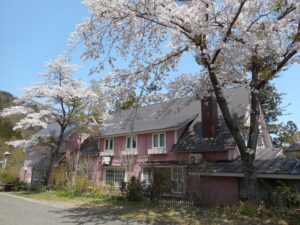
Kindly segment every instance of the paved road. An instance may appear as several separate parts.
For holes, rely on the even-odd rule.
[[[74,205],[69,205],[57,204],[46,202],[27,199],[6,194],[0,192],[0,225],[69,225],[71,224],[76,225],[92,225],[96,224],[115,225],[123,225],[127,224],[134,225],[138,225],[139,223],[130,222],[121,220],[115,216],[110,214],[110,210],[104,210],[94,209],[82,207],[74,207]]]

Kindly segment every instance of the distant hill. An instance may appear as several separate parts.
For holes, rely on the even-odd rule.
[[[2,109],[12,105],[15,98],[13,95],[9,93],[4,91],[0,91],[0,110],[2,110]]]
[[[17,137],[21,134],[18,132],[13,131],[13,128],[15,123],[15,119],[13,118],[4,118],[0,117],[0,140],[7,140],[12,138]],[[9,93],[4,91],[0,91],[0,111],[5,108],[10,106],[13,105],[13,101],[16,99],[13,95]]]

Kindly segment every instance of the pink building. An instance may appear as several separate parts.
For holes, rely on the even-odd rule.
[[[186,103],[179,101],[169,106],[165,103],[152,105],[114,113],[110,119],[105,121],[99,135],[98,146],[100,153],[99,163],[96,173],[96,180],[100,185],[119,186],[121,181],[126,180],[131,176],[135,176],[147,184],[152,184],[154,189],[158,189],[158,182],[165,184],[159,190],[161,198],[174,198],[187,200],[202,205],[229,204],[237,203],[243,194],[243,175],[239,152],[233,138],[230,134],[220,113],[215,99],[210,97],[200,100],[196,100]],[[262,118],[256,158],[258,163],[257,171],[260,178],[271,178],[300,180],[299,172],[293,175],[292,170],[297,165],[297,161],[291,162],[289,169],[270,170],[276,165],[272,164],[277,160],[281,160],[281,164],[275,164],[280,168],[287,161],[280,156],[280,151],[272,148],[272,144],[263,119]],[[237,95],[229,96],[229,108],[236,117],[236,122],[248,125],[247,111],[249,99],[247,93],[240,90]]]
[[[45,146],[37,146],[33,149],[25,149],[25,159],[23,167],[21,168],[19,176],[21,181],[31,184],[38,184],[43,183],[44,178],[46,170],[49,164],[50,156],[50,149]],[[59,163],[66,155],[66,154],[70,154],[78,149],[78,132],[76,132],[76,125],[70,125],[65,131],[62,146],[59,153],[55,159],[55,164]],[[60,132],[60,128],[57,123],[53,123],[48,125],[48,127],[39,131],[35,135],[45,138],[50,137],[58,138]]]

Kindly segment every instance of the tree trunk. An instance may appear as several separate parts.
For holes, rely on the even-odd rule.
[[[254,163],[258,133],[259,115],[260,111],[259,110],[258,93],[251,91],[251,102],[250,125],[248,142],[247,147],[243,135],[243,131],[239,127],[237,123],[233,119],[229,110],[227,102],[225,98],[218,80],[216,74],[208,63],[208,70],[210,78],[214,91],[216,98],[226,124],[237,145],[241,155],[242,165],[246,183],[248,194],[248,199],[251,201],[257,201],[257,183],[255,167]]]
[[[45,173],[45,175],[43,185],[48,185],[49,181],[50,178],[52,173],[54,161],[58,154],[62,143],[63,142],[64,132],[66,128],[66,126],[65,125],[61,125],[61,131],[56,143],[56,145],[53,151],[51,149],[50,160],[50,161]]]
[[[257,201],[257,180],[256,173],[254,165],[254,159],[250,154],[249,157],[244,158],[244,159],[242,158],[243,167],[244,177],[245,175],[245,180],[248,196],[248,200],[255,202]]]

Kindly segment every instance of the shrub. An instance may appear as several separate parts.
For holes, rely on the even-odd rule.
[[[30,184],[20,181],[19,181],[15,183],[14,186],[15,191],[28,191],[32,190],[32,186],[31,188]]]
[[[137,201],[141,200],[145,197],[145,193],[146,187],[143,182],[141,182],[134,176],[132,176],[129,181],[130,182],[122,182],[121,185],[120,189],[122,194],[125,198],[126,199],[130,201]]]
[[[295,187],[292,186],[284,183],[280,181],[278,181],[278,185],[276,187],[271,193],[272,201],[273,205],[284,207],[293,207],[298,206],[300,205],[300,201],[299,196],[296,192]]]
[[[18,181],[18,177],[17,177],[13,174],[8,171],[2,171],[4,172],[0,172],[0,178],[1,182],[5,184],[6,183],[14,183]]]
[[[242,203],[240,207],[239,208],[239,213],[243,215],[253,217],[257,215],[258,211],[258,206],[253,204],[247,203]]]

